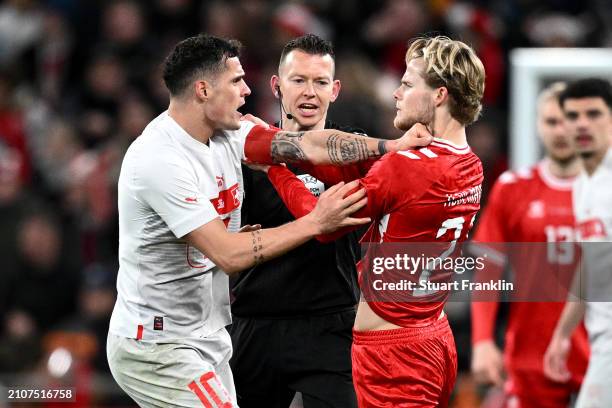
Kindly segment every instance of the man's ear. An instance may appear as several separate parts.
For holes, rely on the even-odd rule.
[[[211,87],[209,82],[205,80],[199,80],[194,83],[194,87],[196,96],[199,100],[204,101],[208,100],[209,97],[211,92]]]
[[[276,98],[280,98],[280,78],[276,75],[272,75],[272,76],[270,80],[270,85],[272,92]]]
[[[332,94],[330,100],[330,102],[334,102],[337,98],[339,94],[341,88],[341,84],[340,80],[334,80],[332,84],[333,88],[332,89]]]
[[[434,95],[434,102],[436,107],[438,107],[444,103],[448,98],[449,97],[448,90],[446,87],[442,86],[442,87],[437,88]]]

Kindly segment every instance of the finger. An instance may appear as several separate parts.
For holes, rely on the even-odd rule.
[[[249,121],[256,124],[264,127],[269,128],[269,126],[266,122],[259,118],[251,114],[246,114],[241,117],[241,120],[244,120]]]
[[[549,378],[557,382],[566,382],[569,378],[569,373],[566,368],[564,362],[558,357],[553,357],[550,359],[549,370]]]
[[[347,218],[341,222],[340,227],[356,226],[370,223],[372,219],[368,217],[364,218],[355,218],[349,217]]]
[[[433,136],[432,136],[428,134],[419,134],[417,139],[414,142],[416,146],[420,147],[430,145],[433,140]]]
[[[333,195],[334,193],[344,186],[345,183],[342,181],[339,183],[334,185],[325,191],[322,195],[329,196]]]
[[[366,190],[362,188],[347,196],[343,198],[342,202],[342,206],[345,207],[349,207],[366,197]]]
[[[256,224],[254,225],[246,225],[240,228],[238,232],[248,232],[255,231],[262,228],[260,224]]]
[[[480,384],[488,384],[491,382],[489,378],[487,373],[481,370],[479,370],[474,372],[474,377],[476,382]]]
[[[340,189],[340,194],[341,194],[343,198],[347,196],[348,196],[349,192],[358,188],[360,184],[360,180],[354,180],[348,183]]]
[[[354,213],[364,207],[367,203],[367,197],[362,198],[362,199],[348,207],[343,211],[342,210],[342,215],[347,216]]]
[[[488,375],[492,383],[498,386],[502,386],[504,381],[502,375],[502,371],[500,367],[494,367],[496,366],[492,367],[491,368]]]

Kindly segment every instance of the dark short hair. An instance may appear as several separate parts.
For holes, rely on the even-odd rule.
[[[294,50],[299,50],[311,55],[325,55],[329,54],[335,61],[335,56],[332,44],[329,41],[325,40],[318,36],[313,34],[306,34],[306,35],[299,37],[293,39],[286,44],[283,49],[280,57],[279,66],[281,65],[289,53]]]
[[[609,81],[601,78],[586,78],[571,82],[563,92],[562,91],[559,97],[559,104],[563,107],[566,100],[569,99],[592,98],[601,98],[612,111],[612,86]]]
[[[163,80],[171,95],[176,96],[184,92],[191,82],[200,77],[215,75],[225,69],[225,61],[229,58],[240,56],[241,43],[236,40],[226,39],[204,34],[199,35],[188,38],[178,43],[166,58],[163,65]]]

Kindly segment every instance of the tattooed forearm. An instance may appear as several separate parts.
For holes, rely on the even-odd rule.
[[[300,144],[303,138],[304,132],[285,132],[281,131],[276,134],[271,144],[271,155],[273,160],[278,163],[283,162],[294,162],[303,161],[307,158]]]
[[[370,138],[332,130],[324,130],[320,131],[306,132],[296,132],[278,131],[271,142],[271,157],[275,163],[286,163],[308,161],[313,163],[324,164],[344,165],[382,156],[387,152],[385,142]]]
[[[380,143],[378,148],[379,152],[368,150],[367,142],[362,139],[354,138],[350,136],[334,133],[327,140],[327,149],[330,161],[334,164],[339,165],[366,160],[370,158],[381,156],[380,149]]]
[[[263,246],[261,234],[261,230],[251,232],[253,249],[253,256],[255,265],[262,263],[265,260],[262,252],[263,250]]]
[[[280,140],[295,140],[302,141],[305,132],[304,131],[292,132],[285,131],[281,131],[276,134],[275,139]]]
[[[307,158],[300,146],[296,143],[291,141],[281,140],[273,140],[271,147],[271,156],[274,162],[278,163],[285,162],[296,162],[303,161]]]

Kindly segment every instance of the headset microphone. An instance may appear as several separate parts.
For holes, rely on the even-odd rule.
[[[279,101],[279,105],[281,112],[281,125],[282,123],[282,117],[283,113],[288,120],[293,120],[293,115],[287,111],[284,107],[282,99],[282,94],[279,86],[277,84],[276,88],[278,95]]]

